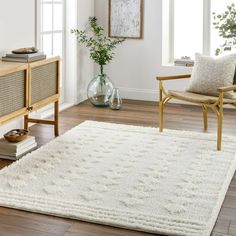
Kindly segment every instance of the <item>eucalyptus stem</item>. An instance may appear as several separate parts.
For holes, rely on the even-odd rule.
[[[88,28],[85,30],[73,29],[70,32],[75,34],[77,38],[78,43],[85,46],[86,47],[90,50],[90,56],[94,61],[96,63],[100,66],[100,70],[102,76],[104,74],[103,70],[103,66],[106,65],[112,61],[114,54],[114,50],[117,46],[117,45],[122,43],[125,39],[112,39],[107,37],[104,33],[104,29],[100,26],[98,25],[96,17],[89,17],[89,21]]]
[[[104,67],[101,63],[100,66],[100,73],[99,75],[101,87],[101,90],[104,84],[105,84],[105,80]]]
[[[103,65],[100,65],[100,75],[103,76],[104,76],[104,69]]]

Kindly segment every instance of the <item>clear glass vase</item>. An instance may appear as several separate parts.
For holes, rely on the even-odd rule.
[[[114,110],[118,110],[121,109],[122,104],[122,100],[120,95],[119,90],[118,88],[114,88],[112,92],[112,93],[109,103],[110,108]]]
[[[93,105],[97,107],[105,107],[109,106],[109,102],[114,86],[112,82],[111,82],[106,74],[100,74],[94,78],[89,84],[88,86],[87,93],[88,98]]]

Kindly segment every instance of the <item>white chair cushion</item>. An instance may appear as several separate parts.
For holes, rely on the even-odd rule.
[[[219,92],[216,90],[220,87],[230,86],[234,84],[234,79],[236,63],[236,54],[233,54],[222,57],[215,59],[211,57],[202,55],[196,52],[195,57],[195,63],[192,74],[189,87],[187,91],[206,95],[215,96],[219,96]],[[235,98],[233,91],[225,93],[225,97],[230,98]]]

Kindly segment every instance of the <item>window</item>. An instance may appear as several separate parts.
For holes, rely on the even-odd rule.
[[[65,0],[37,0],[37,47],[42,51],[49,57],[54,56],[60,56],[63,60],[64,54],[64,34],[65,36],[64,27],[64,14],[65,6],[64,8]],[[65,67],[62,64],[61,79],[61,100],[63,100],[64,90],[63,92],[64,76]]]
[[[165,51],[162,53],[168,55],[163,57],[165,63],[172,63],[176,59],[187,56],[193,59],[196,52],[204,53],[206,55],[214,55],[217,47],[221,44],[223,40],[219,37],[218,32],[213,26],[212,21],[213,21],[213,17],[212,13],[215,12],[221,14],[225,10],[228,5],[232,4],[232,2],[236,2],[236,0],[168,0],[163,2],[163,46]],[[168,32],[164,32],[169,28]]]
[[[63,33],[64,25],[64,1],[62,0],[39,0],[39,12],[38,12],[40,15],[38,21],[39,25],[38,26],[38,45],[42,51],[43,51],[49,56],[54,56],[58,55],[62,57],[63,55],[63,41],[64,31]]]
[[[187,56],[194,57],[193,44],[194,46],[194,50],[198,52],[202,51],[203,45],[203,32],[202,28],[203,24],[203,1],[197,0],[174,0],[174,58],[180,58],[183,56]],[[183,11],[183,9],[195,9],[190,11],[186,10]]]

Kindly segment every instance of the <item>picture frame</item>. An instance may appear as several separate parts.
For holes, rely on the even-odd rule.
[[[142,39],[143,37],[143,14],[144,0],[109,0],[109,19],[108,36],[114,38],[123,38],[138,39]]]

